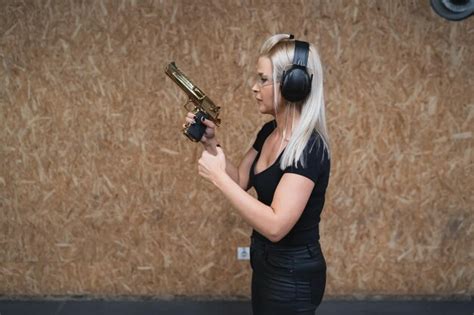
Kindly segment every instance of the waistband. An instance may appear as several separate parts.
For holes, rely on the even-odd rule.
[[[303,251],[309,250],[313,252],[321,251],[321,247],[319,241],[309,243],[305,244],[291,245],[283,245],[278,243],[274,243],[266,241],[264,241],[259,237],[252,235],[251,238],[251,244],[254,248],[277,253],[279,252],[290,253],[297,253]]]
[[[302,231],[292,231],[281,240],[278,242],[274,243],[269,240],[264,236],[255,230],[254,229],[252,233],[251,238],[263,243],[267,244],[271,246],[284,247],[288,247],[292,248],[295,246],[304,246],[308,245],[319,244],[319,226],[315,226],[310,229]]]

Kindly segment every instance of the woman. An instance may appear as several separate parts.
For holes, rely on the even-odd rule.
[[[313,314],[322,300],[326,281],[326,265],[319,243],[319,232],[318,227],[330,170],[330,151],[325,119],[322,70],[316,49],[307,43],[294,40],[292,35],[278,34],[267,39],[262,46],[257,65],[258,78],[252,88],[260,113],[272,115],[275,119],[265,124],[259,132],[253,146],[246,154],[237,168],[227,159],[215,136],[215,124],[205,119],[206,131],[201,141],[206,149],[199,161],[199,174],[217,186],[247,223],[253,227],[251,242],[252,290],[252,306],[254,314]],[[258,195],[257,200],[245,191],[253,185]],[[186,120],[188,124],[193,123],[193,114],[189,112]]]

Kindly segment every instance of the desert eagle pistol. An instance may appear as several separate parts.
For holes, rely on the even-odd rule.
[[[215,105],[211,99],[194,84],[190,81],[184,73],[177,68],[175,62],[170,62],[165,68],[165,73],[188,95],[188,101],[183,105],[187,110],[195,114],[195,123],[190,124],[186,123],[183,128],[183,132],[188,138],[194,142],[200,141],[205,131],[206,127],[202,122],[203,118],[213,121],[218,127],[220,123],[219,114],[220,107]]]

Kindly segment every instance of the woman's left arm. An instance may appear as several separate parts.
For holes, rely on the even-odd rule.
[[[215,157],[206,151],[204,151],[199,162],[199,174],[210,181],[223,192],[224,196],[230,201],[234,208],[238,211],[245,221],[260,233],[273,242],[277,242],[283,238],[291,229],[295,224],[301,215],[306,205],[314,186],[313,181],[301,175],[284,173],[276,189],[271,206],[266,205],[247,193],[236,183],[231,179],[225,171],[225,156],[221,148],[217,148],[218,153]]]

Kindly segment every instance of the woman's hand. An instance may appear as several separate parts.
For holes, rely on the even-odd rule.
[[[210,181],[217,186],[217,181],[221,175],[226,174],[226,159],[223,150],[219,146],[216,147],[217,155],[213,155],[207,151],[203,151],[202,155],[198,162],[199,164],[198,166],[199,174]]]
[[[204,134],[200,140],[206,150],[206,151],[210,151],[211,153],[215,154],[216,150],[215,149],[217,144],[217,140],[215,136],[215,129],[216,125],[211,121],[205,118],[202,122],[206,127]],[[186,118],[186,124],[191,124],[195,123],[195,116],[192,112],[188,112]]]

